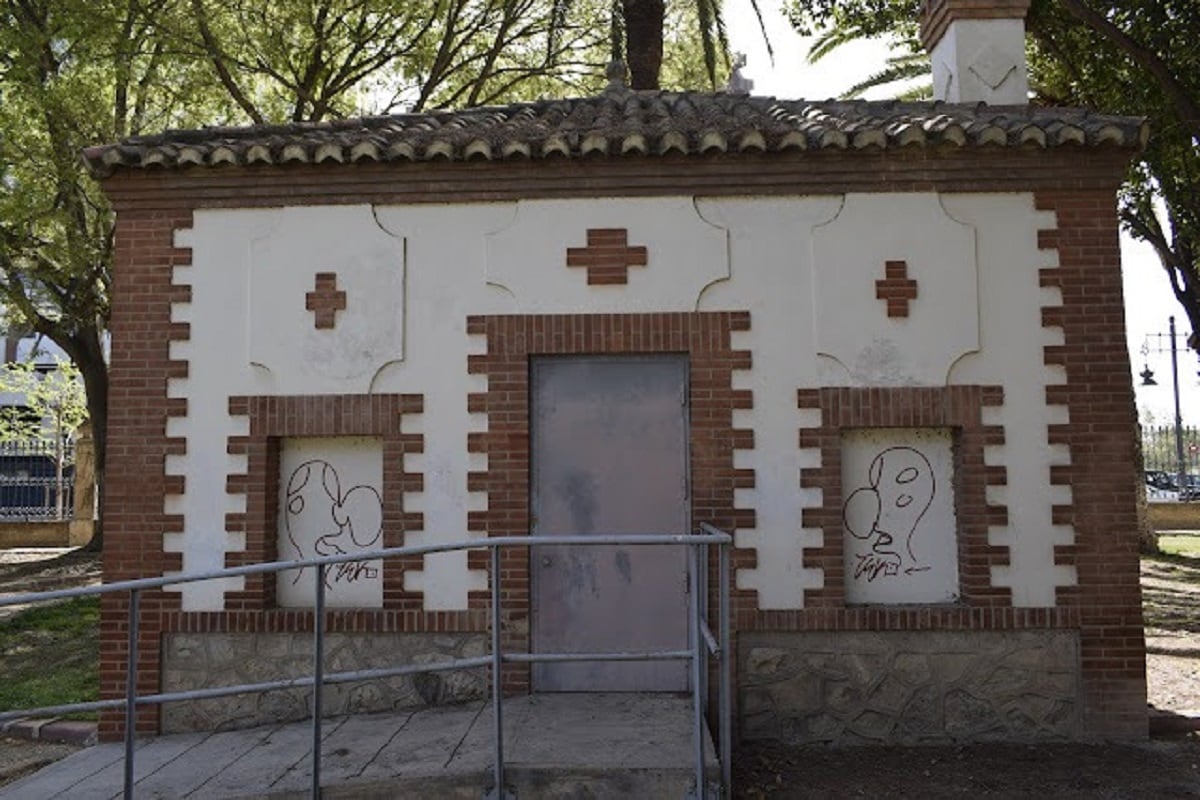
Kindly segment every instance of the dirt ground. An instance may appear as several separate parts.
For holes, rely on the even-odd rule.
[[[742,748],[734,765],[736,798],[927,798],[934,800],[953,798],[1062,798],[1072,800],[1117,800],[1127,798],[1200,798],[1200,741],[1189,738],[1169,741],[1155,740],[1140,745],[978,745],[957,747],[801,749],[774,746]]]
[[[1117,800],[1124,798],[1200,798],[1200,736],[1192,732],[1132,745],[985,745],[909,748],[793,748],[743,743],[734,766],[736,798],[970,798],[1067,798]],[[1142,578],[1147,621],[1147,672],[1149,704],[1157,709],[1200,714],[1200,559],[1165,557],[1144,561]],[[54,559],[35,561],[34,554],[0,550],[0,595],[37,588],[41,590],[91,583],[99,579],[98,561],[93,555],[76,552]],[[0,737],[0,786],[75,751],[72,747]]]

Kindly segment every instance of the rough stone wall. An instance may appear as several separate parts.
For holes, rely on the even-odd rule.
[[[162,686],[166,692],[260,682],[312,674],[312,633],[177,633],[164,636]],[[484,667],[466,670],[432,672],[326,686],[321,701],[326,715],[389,710],[464,702],[486,696],[488,678]],[[326,674],[341,671],[379,669],[407,664],[436,663],[484,655],[488,651],[486,634],[413,633],[409,634],[330,634],[326,638]],[[310,718],[312,691],[308,687],[164,704],[161,723],[163,733],[224,730]]]
[[[940,744],[964,741],[1044,741],[1080,737],[1079,636],[1074,631],[894,632],[742,633],[739,651],[741,734],[748,739],[774,739],[797,744]]]

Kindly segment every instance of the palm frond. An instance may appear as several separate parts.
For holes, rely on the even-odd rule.
[[[855,29],[832,28],[819,35],[810,48],[807,55],[807,63],[814,64],[826,57],[836,49],[851,42],[863,38],[859,31]]]
[[[727,60],[728,46],[721,11],[721,0],[696,0],[696,6],[700,41],[703,53],[705,69],[710,83],[715,89],[718,48]]]
[[[774,66],[775,62],[773,46],[769,36],[758,0],[750,0],[751,6],[756,16],[771,65]]]
[[[857,97],[867,90],[883,87],[897,82],[914,80],[930,75],[930,65],[926,62],[904,58],[888,59],[888,65],[883,69],[852,85],[841,95],[841,99],[852,99]]]

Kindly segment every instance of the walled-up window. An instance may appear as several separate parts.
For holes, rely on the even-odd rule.
[[[279,451],[278,555],[282,559],[304,559],[360,553],[383,548],[382,441],[376,437],[302,437],[282,439]],[[331,564],[325,568],[326,604],[331,607],[381,608],[383,599],[382,560],[376,559]],[[278,604],[287,607],[313,607],[317,569],[311,567],[281,572],[275,588]]]
[[[846,602],[851,603],[939,603],[955,601],[959,595],[957,523],[955,499],[953,431],[949,428],[855,428],[842,431],[842,474]]]

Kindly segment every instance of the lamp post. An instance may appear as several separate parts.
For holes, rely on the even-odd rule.
[[[1174,434],[1176,451],[1177,483],[1180,499],[1184,497],[1185,484],[1187,469],[1184,455],[1177,352],[1175,318],[1172,314],[1169,318],[1168,348],[1158,344],[1151,350],[1148,337],[1153,336],[1160,341],[1164,334],[1149,334],[1142,348],[1143,356],[1151,352],[1159,353],[1169,351],[1171,358],[1175,414],[1174,425]],[[1149,369],[1148,364],[1144,364],[1144,369],[1140,374],[1143,386],[1156,386],[1157,382],[1153,379],[1153,372]]]

